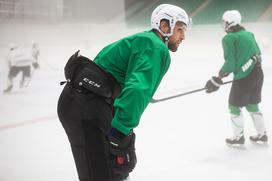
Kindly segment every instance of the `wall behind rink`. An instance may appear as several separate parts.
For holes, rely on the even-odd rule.
[[[106,23],[110,22],[117,23],[124,22],[125,0],[116,0],[112,1],[104,0],[45,0],[0,0],[0,21],[5,21],[10,22],[14,21],[19,22],[58,22],[83,22]]]
[[[30,21],[34,22],[45,21],[61,21],[63,17],[63,0],[45,0],[47,1],[39,0],[0,0],[0,21],[5,21],[10,22],[14,21],[18,22],[19,21],[23,22]]]
[[[125,6],[124,4],[125,0],[116,0],[112,1],[106,0],[76,0],[78,1],[72,0],[63,0],[64,8],[64,19],[70,21],[70,20],[75,21],[89,21],[97,23],[101,23],[114,22],[116,23],[123,22],[125,18],[124,13]]]

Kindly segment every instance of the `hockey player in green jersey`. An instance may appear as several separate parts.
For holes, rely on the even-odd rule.
[[[162,4],[153,11],[151,18],[151,30],[139,33],[126,37],[107,46],[100,51],[93,61],[76,53],[69,59],[65,67],[65,75],[67,82],[60,96],[58,103],[58,116],[65,130],[70,142],[79,178],[82,181],[113,181],[125,179],[134,168],[136,164],[135,141],[135,134],[133,130],[139,123],[140,118],[168,69],[170,64],[170,59],[169,50],[175,52],[185,37],[185,32],[190,20],[187,14],[182,8],[172,5],[166,4]]]
[[[252,32],[246,31],[244,27],[241,26],[241,14],[236,10],[229,10],[224,13],[222,18],[224,28],[227,34],[223,37],[222,44],[224,52],[224,57],[225,61],[218,75],[211,78],[206,84],[206,92],[210,93],[217,90],[222,83],[221,79],[227,76],[231,73],[233,73],[233,81],[229,97],[229,109],[231,116],[231,120],[234,136],[226,139],[226,143],[231,145],[236,144],[244,144],[245,140],[244,135],[244,119],[241,110],[241,108],[245,107],[252,119],[258,135],[248,137],[252,142],[261,142],[266,143],[268,139],[267,136],[263,116],[258,105],[261,101],[261,96],[263,81],[263,73],[261,65],[261,52]]]

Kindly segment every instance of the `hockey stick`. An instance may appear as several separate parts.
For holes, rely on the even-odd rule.
[[[206,88],[201,88],[199,89],[198,89],[190,91],[183,93],[182,93],[175,95],[159,99],[154,99],[152,98],[150,102],[151,103],[156,103],[164,101],[171,99],[172,99],[186,95],[201,91],[206,90]],[[234,81],[227,81],[223,83],[222,84],[222,85],[231,83]]]
[[[28,87],[31,81],[36,70],[36,68],[33,68],[32,72],[31,73],[28,81],[25,86],[26,87]]]

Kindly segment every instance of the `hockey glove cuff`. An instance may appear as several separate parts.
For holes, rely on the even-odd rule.
[[[220,78],[222,78],[227,77],[230,73],[225,72],[221,69],[218,74]]]
[[[206,93],[210,93],[218,90],[219,88],[223,83],[221,79],[217,77],[213,76],[210,80],[208,80],[205,86],[206,92]]]
[[[113,173],[115,174],[119,174],[124,175],[129,173],[135,168],[137,161],[135,150],[135,134],[132,130],[127,136],[114,128],[112,128],[109,137],[110,152],[110,156],[112,164]]]

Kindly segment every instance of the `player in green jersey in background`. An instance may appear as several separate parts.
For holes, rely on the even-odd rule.
[[[229,10],[224,13],[222,18],[224,29],[227,34],[223,37],[222,42],[224,53],[224,57],[225,61],[220,71],[218,76],[213,76],[206,84],[206,92],[209,93],[218,90],[222,83],[221,79],[227,76],[231,73],[233,73],[233,81],[229,97],[229,110],[230,112],[234,136],[226,139],[226,143],[232,145],[243,145],[245,141],[244,134],[244,121],[241,109],[245,107],[252,119],[258,135],[248,137],[252,142],[261,142],[266,143],[268,139],[264,122],[263,115],[260,110],[258,105],[261,101],[261,96],[263,81],[263,73],[261,65],[261,52],[252,32],[246,31],[244,27],[241,26],[241,14],[236,10]]]
[[[107,46],[100,51],[93,61],[76,53],[69,59],[65,67],[65,75],[67,83],[62,92],[58,102],[58,116],[65,130],[70,142],[80,181],[109,181],[125,179],[134,168],[136,164],[135,141],[135,134],[133,130],[138,125],[142,114],[146,108],[170,65],[170,59],[169,50],[175,52],[184,39],[186,29],[190,22],[188,15],[182,8],[172,5],[166,4],[162,4],[153,11],[151,18],[151,30],[138,33],[115,42]]]

